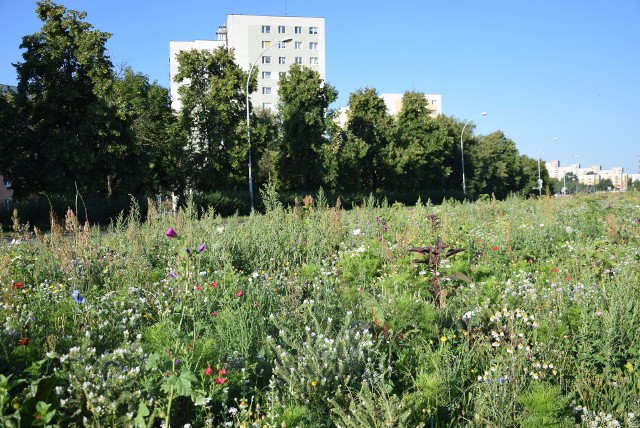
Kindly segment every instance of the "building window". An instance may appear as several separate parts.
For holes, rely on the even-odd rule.
[[[318,65],[318,58],[316,57],[311,57],[310,60],[310,65]]]
[[[302,34],[302,27],[298,26],[296,26],[295,29],[295,34]]]
[[[278,26],[278,32],[279,34],[283,34],[286,33],[286,29],[285,26]]]
[[[286,77],[286,72],[279,72],[279,78],[283,78]]]
[[[262,33],[269,34],[267,33],[271,33],[271,26],[267,25],[263,25],[262,28]]]
[[[279,64],[282,65],[286,64],[286,57],[279,57]]]
[[[294,44],[294,48],[298,50],[302,49],[302,42],[298,41],[297,40]]]
[[[271,79],[271,72],[267,71],[263,71],[262,74],[262,79],[266,80]]]
[[[11,187],[11,181],[5,180],[3,182],[4,187],[8,188]]]
[[[432,100],[431,103],[432,105],[436,105],[437,104],[437,100]]]
[[[318,27],[309,27],[309,34],[316,35],[318,34]]]
[[[295,63],[301,65],[302,65],[302,57],[295,57]]]
[[[271,41],[262,41],[262,48],[269,48],[271,45]]]
[[[318,48],[318,43],[316,42],[310,42],[309,45],[309,49],[313,50],[317,50]]]
[[[263,105],[262,105],[264,109],[271,110],[273,109],[273,104],[271,103],[263,103]]]
[[[262,59],[262,64],[271,64],[271,57],[269,56],[263,56]]]
[[[286,48],[286,42],[278,42],[278,47],[279,49],[283,49]]]
[[[262,94],[265,95],[271,95],[272,92],[271,91],[272,88],[270,87],[263,87],[262,90]]]

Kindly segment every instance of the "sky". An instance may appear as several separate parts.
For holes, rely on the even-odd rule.
[[[629,173],[640,173],[640,133],[636,122],[640,120],[640,0],[400,0],[385,2],[374,0],[180,0],[57,0],[69,9],[87,11],[86,21],[99,30],[111,33],[107,46],[113,65],[126,65],[169,88],[169,40],[216,39],[215,32],[229,14],[277,15],[324,17],[326,33],[326,81],[338,90],[339,98],[331,107],[347,106],[350,93],[369,87],[380,93],[403,93],[410,90],[442,95],[443,114],[476,124],[474,133],[484,135],[500,130],[514,142],[520,153],[545,160],[559,160],[562,165],[579,163],[584,167],[599,165],[605,169],[622,166]],[[35,15],[35,0],[0,0],[0,84],[17,85],[16,71],[12,64],[22,60],[21,38],[39,30],[42,24]]]

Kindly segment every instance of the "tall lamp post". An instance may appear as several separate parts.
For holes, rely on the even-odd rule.
[[[565,172],[563,175],[563,186],[562,193],[565,194],[566,194],[568,189],[567,190],[566,183],[566,176],[567,172],[565,170]],[[572,155],[571,158],[575,158],[579,157],[579,155]],[[565,162],[566,164],[566,161]]]
[[[463,193],[466,198],[466,186],[465,175],[464,158],[464,154],[463,137],[466,126],[470,123],[466,120],[465,120],[463,128],[461,134],[460,144],[461,148],[462,173],[462,177]],[[480,113],[481,116],[485,116],[489,113],[485,112]]]
[[[542,144],[539,148],[538,153],[538,178],[537,182],[538,186],[539,194],[541,197],[543,181],[541,178],[541,174],[540,157],[540,153],[542,146]],[[558,140],[558,138],[553,136],[553,140]]]
[[[250,200],[250,204],[251,212],[255,211],[254,210],[253,186],[252,177],[252,172],[251,137],[250,122],[249,85],[253,70],[266,51],[278,45],[292,41],[292,37],[287,37],[282,39],[278,42],[269,46],[262,51],[251,66],[248,73],[246,85],[246,116],[247,126],[248,148],[248,172]]]

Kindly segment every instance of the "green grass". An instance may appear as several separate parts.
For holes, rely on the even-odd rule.
[[[288,209],[275,202],[277,195],[265,195],[267,213],[223,218],[211,210],[198,216],[192,204],[174,216],[149,215],[143,223],[136,206],[109,227],[108,233],[81,224],[72,212],[48,233],[35,235],[15,220],[15,232],[4,225],[0,259],[0,312],[5,320],[0,335],[0,417],[3,426],[211,426],[323,427],[350,426],[439,427],[462,426],[639,426],[640,409],[640,194],[629,193],[570,198],[466,202],[420,203],[414,207],[392,206],[371,199],[349,211],[329,206],[321,194],[314,204]],[[413,262],[422,257],[408,248],[433,246],[436,239],[464,251],[438,261],[436,279],[434,265]],[[11,238],[28,234],[31,239],[11,242]],[[175,239],[165,235],[169,227],[177,232]]]

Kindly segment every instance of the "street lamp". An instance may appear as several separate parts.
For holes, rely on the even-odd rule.
[[[566,194],[567,190],[566,183],[566,176],[567,172],[565,170],[565,173],[563,175],[563,186],[562,193],[565,194]],[[579,155],[572,155],[571,158],[575,158],[579,157]],[[566,164],[566,161],[565,162]]]
[[[542,144],[539,148],[538,153],[538,178],[537,182],[538,186],[539,194],[540,196],[542,192],[542,187],[543,181],[541,178],[540,156],[540,152],[542,147]],[[553,137],[553,140],[558,140],[558,138],[557,137]]]
[[[254,208],[252,173],[251,139],[250,122],[249,85],[253,70],[257,64],[257,63],[266,51],[278,45],[293,41],[291,37],[285,37],[275,44],[270,45],[261,52],[251,66],[249,70],[246,85],[246,116],[247,126],[248,148],[248,163],[250,203],[251,212],[253,212]]]
[[[466,186],[465,175],[464,160],[464,156],[463,137],[465,129],[469,122],[465,120],[463,128],[461,134],[460,144],[461,148],[462,173],[463,194],[464,194],[466,198]],[[489,113],[485,112],[480,113],[481,116],[485,116]]]

